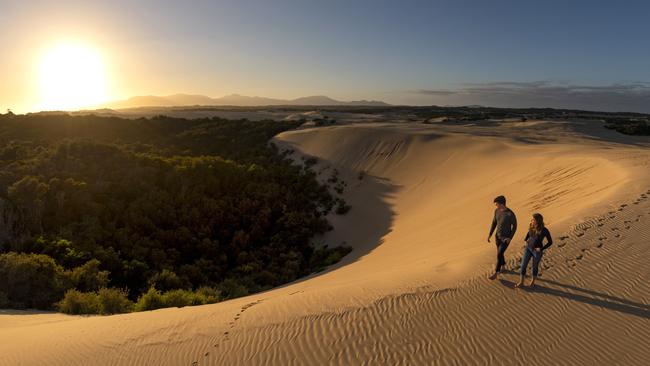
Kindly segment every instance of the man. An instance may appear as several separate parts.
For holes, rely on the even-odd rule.
[[[504,255],[517,229],[517,222],[516,217],[513,211],[506,207],[506,198],[503,196],[499,196],[494,199],[494,203],[496,207],[489,235],[486,241],[490,242],[490,239],[493,233],[495,233],[495,242],[497,250],[497,260],[494,273],[487,278],[492,280],[496,279],[501,271],[502,266],[505,264],[505,259]]]

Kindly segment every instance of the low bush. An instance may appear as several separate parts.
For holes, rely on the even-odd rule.
[[[312,267],[317,268],[319,272],[323,270],[327,267],[338,262],[346,255],[352,251],[352,248],[348,246],[342,246],[330,248],[326,245],[323,247],[315,250],[312,256]]]
[[[112,314],[127,313],[132,311],[135,305],[128,298],[128,294],[126,290],[113,288],[102,288],[97,293],[97,298],[99,305],[99,313],[106,315]]]
[[[65,294],[62,300],[57,303],[57,309],[61,312],[68,314],[78,315],[83,314],[96,314],[100,313],[100,305],[97,294],[93,292],[84,293],[74,289],[70,289]]]
[[[171,307],[179,307],[201,305],[219,302],[221,299],[220,292],[214,288],[206,287],[202,287],[195,291],[180,289],[171,290],[163,293],[152,287],[147,292],[140,297],[135,305],[135,311],[142,311]]]
[[[97,259],[92,259],[83,265],[73,269],[69,275],[73,285],[78,290],[87,292],[96,291],[107,286],[109,281],[109,271],[102,271],[99,269],[100,263]]]
[[[223,295],[225,299],[229,299],[234,298],[245,296],[249,294],[248,288],[237,281],[237,280],[230,278],[223,280],[219,285],[219,289]]]
[[[202,304],[206,304],[215,303],[221,301],[222,299],[220,291],[214,288],[210,287],[202,287],[197,289],[195,293],[202,299]]]
[[[81,292],[75,289],[71,289],[66,292],[63,299],[57,303],[57,310],[67,314],[99,314],[106,315],[124,313],[135,311],[145,311],[171,307],[180,307],[215,303],[221,300],[220,292],[214,288],[202,287],[195,291],[180,289],[172,290],[163,293],[152,287],[142,295],[135,304],[128,299],[128,294],[126,290],[113,288],[103,288],[96,292]],[[0,303],[2,300],[2,293],[0,293]]]
[[[189,284],[178,276],[175,272],[165,269],[160,272],[152,276],[148,281],[149,287],[154,287],[162,291],[167,291],[177,289],[185,288],[189,286]]]
[[[219,302],[220,300],[219,292],[213,288],[204,287],[196,291],[182,290],[183,289],[172,290],[167,292],[162,295],[165,307],[179,307],[201,305]]]
[[[148,291],[140,296],[134,307],[135,311],[143,311],[159,309],[165,307],[164,299],[160,291],[151,286]]]
[[[0,292],[4,293],[5,301],[5,307],[20,308],[50,309],[54,303],[61,299],[64,293],[71,285],[67,275],[62,267],[57,264],[50,256],[39,254],[27,254],[10,252],[0,255]]]

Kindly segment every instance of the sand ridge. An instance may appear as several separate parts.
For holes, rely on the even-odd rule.
[[[74,317],[57,314],[0,314],[0,365],[153,364],[157,365],[314,364],[536,364],[590,364],[599,363],[642,364],[650,355],[643,344],[650,334],[649,278],[650,200],[649,154],[645,139],[627,145],[607,131],[580,122],[544,121],[522,124],[489,121],[481,125],[368,123],[291,131],[276,137],[279,146],[296,150],[298,154],[318,157],[324,178],[336,168],[348,184],[346,198],[354,208],[344,217],[331,217],[336,230],[316,240],[332,244],[346,242],[356,250],[331,270],[270,291],[212,305],[103,317]],[[537,290],[512,290],[517,275],[512,273],[495,283],[484,279],[494,260],[494,246],[485,242],[492,211],[491,198],[505,192],[518,215],[521,227],[507,256],[509,269],[516,270],[525,226],[532,211],[544,212],[557,243],[546,256]]]

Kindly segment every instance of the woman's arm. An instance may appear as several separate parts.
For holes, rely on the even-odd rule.
[[[550,247],[553,243],[553,241],[549,230],[545,228],[544,236],[547,240],[547,244],[542,247],[542,250],[544,250]]]

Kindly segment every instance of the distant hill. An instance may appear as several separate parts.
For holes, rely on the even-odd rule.
[[[289,100],[233,94],[218,98],[213,98],[203,95],[175,94],[168,96],[135,96],[128,99],[109,103],[105,105],[106,108],[117,109],[143,107],[160,107],[183,106],[267,106],[290,105],[297,105],[304,106],[308,105],[321,106],[343,106],[347,105],[364,106],[390,106],[386,103],[381,101],[369,101],[365,100],[355,101],[340,101],[324,96],[310,96]]]

